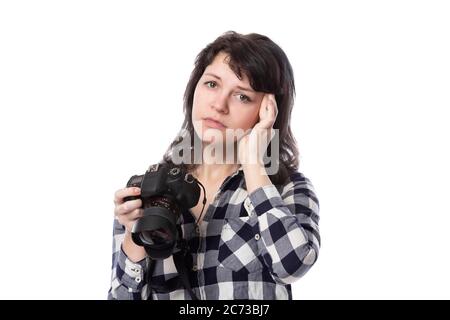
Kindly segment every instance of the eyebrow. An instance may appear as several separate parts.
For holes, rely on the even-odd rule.
[[[249,88],[241,87],[242,86],[237,86],[238,89],[245,91],[253,92],[254,93],[255,91]],[[218,79],[219,80],[220,80],[222,79],[218,76],[214,74],[210,73],[206,73],[203,75],[209,75]]]

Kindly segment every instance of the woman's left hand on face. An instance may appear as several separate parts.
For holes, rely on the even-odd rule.
[[[263,164],[263,157],[271,140],[275,134],[273,128],[278,113],[278,109],[274,94],[264,94],[259,111],[259,121],[254,126],[251,131],[240,139],[238,145],[238,155],[239,161],[242,165],[249,164],[257,164],[255,163]]]

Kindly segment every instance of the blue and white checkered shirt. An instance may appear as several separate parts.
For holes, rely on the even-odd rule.
[[[195,220],[189,210],[184,210],[180,219],[184,238],[188,241],[192,257],[192,265],[189,276],[192,288],[198,298],[210,300],[227,299],[292,299],[291,283],[303,276],[317,260],[320,244],[319,227],[319,203],[310,180],[298,171],[290,175],[289,182],[282,186],[267,185],[259,188],[248,194],[242,168],[225,179],[214,200],[209,206],[200,227],[196,228]],[[108,299],[147,299],[149,292],[145,279],[147,268],[146,258],[136,263],[128,259],[121,247],[125,231],[115,218],[114,224],[111,286],[108,293]],[[156,260],[151,277],[152,286],[162,286],[177,279],[178,275],[172,256],[163,260]],[[190,299],[189,291],[179,286],[168,290],[152,290],[151,299]]]

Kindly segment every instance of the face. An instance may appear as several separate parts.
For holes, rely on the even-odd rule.
[[[198,82],[194,94],[192,115],[193,125],[196,132],[203,142],[209,143],[213,142],[217,143],[219,139],[227,143],[232,141],[226,141],[226,131],[231,132],[237,132],[237,128],[246,131],[252,128],[259,120],[259,110],[264,94],[265,93],[253,91],[246,76],[243,72],[241,81],[237,76],[230,68],[227,62],[227,54],[220,52],[216,56],[212,63],[206,68],[202,76]],[[219,123],[207,119],[217,120]]]

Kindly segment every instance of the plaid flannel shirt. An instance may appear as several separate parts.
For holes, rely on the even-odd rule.
[[[292,299],[291,283],[303,276],[317,260],[320,246],[319,224],[319,203],[310,180],[299,172],[291,174],[288,183],[282,186],[270,185],[258,188],[249,194],[246,189],[243,171],[241,168],[225,180],[205,213],[202,223],[197,227],[193,216],[189,210],[184,210],[180,218],[183,237],[189,243],[192,260],[189,271],[190,284],[197,297],[201,299],[213,300],[224,299]],[[108,299],[190,299],[188,292],[182,286],[168,290],[151,290],[151,297],[145,279],[147,268],[146,258],[135,263],[128,259],[121,247],[125,231],[115,218],[114,223],[111,285],[108,294]],[[166,259],[156,260],[150,282],[154,285],[161,287],[179,277],[172,256]]]

